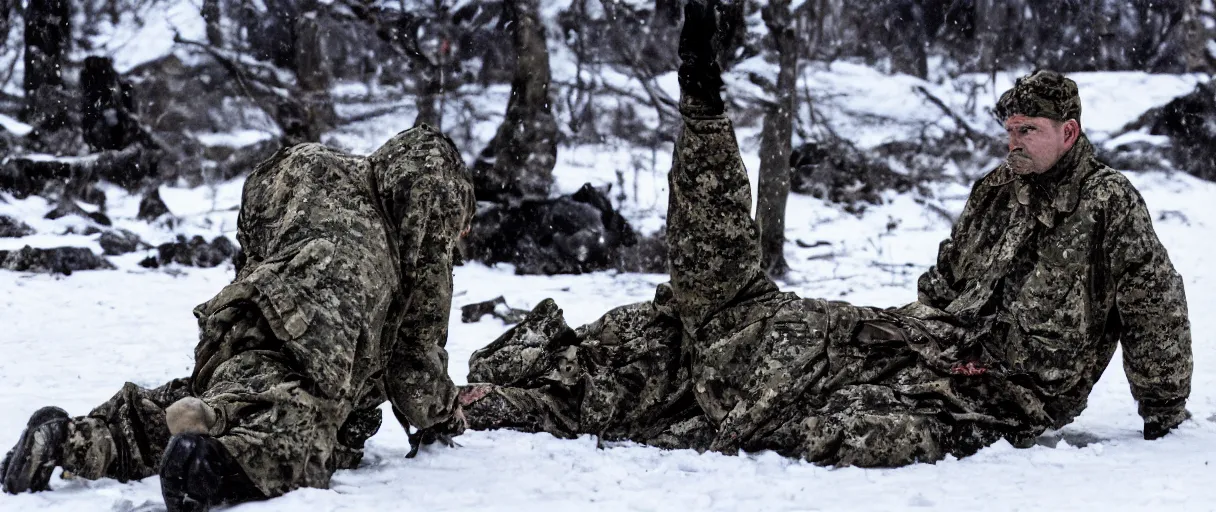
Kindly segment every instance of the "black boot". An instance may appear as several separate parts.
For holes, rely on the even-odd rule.
[[[68,414],[62,409],[55,407],[44,407],[35,412],[31,417],[13,449],[9,451],[0,466],[0,482],[4,491],[13,494],[46,490],[55,467],[61,464],[67,433]]]
[[[205,512],[212,506],[225,502],[254,499],[256,491],[238,464],[234,461],[220,442],[211,436],[199,434],[178,434],[171,439],[162,458],[160,471],[162,494],[166,504],[167,512]]]
[[[697,117],[702,116],[714,116],[723,114],[725,109],[721,94],[723,83],[721,77],[721,69],[717,61],[718,49],[717,27],[718,23],[718,0],[688,0],[684,9],[684,22],[680,36],[678,53],[682,62],[678,70],[678,79],[681,90],[681,110],[686,115]]]

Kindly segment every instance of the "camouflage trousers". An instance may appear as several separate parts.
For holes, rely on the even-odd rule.
[[[1023,427],[1017,410],[1003,410],[1009,390],[998,376],[956,376],[951,352],[940,349],[956,334],[949,325],[925,321],[895,312],[818,299],[805,299],[780,291],[761,269],[758,231],[751,215],[750,189],[731,125],[725,117],[686,117],[670,176],[668,234],[671,283],[660,286],[654,301],[616,308],[592,324],[570,330],[552,300],[538,305],[529,318],[471,357],[469,383],[460,396],[472,428],[505,428],[547,432],[564,437],[593,433],[607,440],[626,439],[662,447],[721,451],[768,450],[826,465],[895,466],[942,459],[947,453],[963,456]]]
[[[185,377],[150,390],[128,382],[116,395],[84,416],[73,418],[69,423],[63,463],[64,471],[88,479],[107,477],[123,481],[141,479],[158,473],[162,456],[171,436],[166,417],[166,408],[185,397],[197,397],[216,411],[216,420],[207,433],[216,437],[244,470],[253,488],[234,491],[251,499],[274,497],[300,487],[327,487],[334,470],[355,468],[361,460],[364,442],[378,430],[381,422],[381,410],[371,407],[351,412],[349,404],[317,395],[287,357],[275,350],[255,349],[233,354],[214,369],[205,383],[196,383]],[[252,340],[266,338],[251,334],[259,323],[256,308],[248,308],[229,329]]]
[[[631,441],[667,449],[713,450],[725,453],[767,450],[825,465],[873,467],[892,467],[939,460],[947,454],[964,457],[1014,431],[1008,423],[967,411],[967,401],[998,400],[1000,393],[981,382],[970,386],[951,386],[959,378],[943,376],[927,367],[897,341],[866,338],[870,331],[857,317],[871,316],[871,311],[838,303],[828,304],[820,320],[825,333],[823,351],[858,355],[842,357],[842,364],[859,365],[857,374],[819,372],[805,377],[816,382],[800,393],[777,386],[758,385],[732,392],[764,394],[779,405],[760,421],[714,420],[697,400],[697,381],[690,377],[690,362],[682,350],[679,320],[662,312],[669,304],[670,286],[661,284],[656,300],[616,308],[597,321],[573,330],[566,326],[561,310],[551,299],[540,303],[523,322],[471,357],[468,384],[462,388],[461,399],[470,427],[476,430],[505,429],[547,433],[566,439],[589,433],[605,441]],[[866,372],[860,370],[864,364],[875,364]],[[830,343],[844,347],[828,349]]]

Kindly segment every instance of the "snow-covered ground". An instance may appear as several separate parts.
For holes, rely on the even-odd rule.
[[[965,459],[886,470],[827,469],[761,452],[734,457],[620,444],[598,450],[593,439],[564,440],[511,432],[470,432],[458,438],[459,449],[431,448],[410,460],[405,435],[390,419],[371,442],[362,468],[336,473],[331,490],[304,489],[270,501],[233,506],[232,511],[445,510],[987,510],[1216,510],[1216,390],[1216,207],[1216,185],[1179,174],[1130,174],[1151,208],[1158,232],[1186,283],[1194,336],[1195,374],[1190,408],[1195,418],[1161,441],[1145,442],[1118,356],[1092,392],[1089,409],[1072,424],[1044,439],[1043,445],[1020,451],[1003,442]],[[146,270],[136,265],[145,253],[110,258],[120,270],[75,273],[69,277],[0,272],[0,453],[13,443],[31,412],[50,403],[82,415],[129,381],[150,387],[190,373],[197,333],[191,309],[215,293],[231,279],[232,267]],[[789,198],[786,255],[793,270],[783,287],[801,294],[892,307],[915,299],[915,278],[934,261],[938,242],[949,233],[949,215],[960,211],[970,185],[962,180],[935,185],[929,194],[895,196],[860,218],[803,195]],[[923,86],[981,130],[1000,132],[984,111],[1014,76],[970,77],[939,83],[884,75],[854,64],[810,65],[801,80],[816,96],[816,107],[841,135],[867,148],[937,123],[948,130],[954,123],[913,89]],[[547,296],[558,300],[572,326],[591,321],[612,306],[648,299],[665,276],[603,273],[578,276],[515,276],[510,267],[457,267],[455,307],[503,295],[512,306],[528,308]],[[586,181],[628,192],[618,206],[644,232],[663,225],[670,149],[654,153],[618,147],[562,148],[557,171],[557,189],[569,193]],[[138,198],[108,187],[107,215],[153,244],[170,241],[176,234],[234,235],[240,180],[196,189],[161,187],[161,195],[181,222],[171,227],[135,221]],[[1145,111],[1189,90],[1204,77],[1104,73],[1079,75],[1086,128],[1098,144]],[[161,510],[157,477],[133,483],[55,479],[52,492],[0,497],[0,511]],[[39,233],[19,239],[0,239],[0,250],[77,244],[101,252],[94,236],[83,236],[84,220],[41,218],[52,207],[39,197],[22,200],[0,195],[0,213],[22,218]],[[135,43],[172,29],[197,39],[201,30],[193,10],[182,8],[148,13],[141,33],[116,31],[107,44],[123,70],[171,49]],[[369,152],[414,119],[409,107],[326,135],[325,141],[358,152]],[[466,379],[468,356],[507,329],[495,319],[463,325],[457,311],[451,316],[451,375],[459,383]],[[755,182],[757,136],[746,128],[739,135]],[[558,50],[553,63],[555,77],[569,77],[573,70]],[[728,81],[735,94],[749,94],[742,70]],[[674,96],[675,76],[665,76],[657,84]],[[507,91],[495,89],[489,100],[501,109]],[[227,135],[243,140],[260,136],[243,132]],[[492,134],[492,121],[476,131]]]
[[[233,511],[367,510],[398,506],[428,510],[891,510],[895,509],[1070,510],[1209,510],[1215,508],[1216,424],[1211,419],[1216,411],[1216,318],[1209,314],[1216,302],[1213,261],[1216,185],[1184,177],[1153,173],[1131,175],[1154,213],[1159,233],[1186,282],[1194,329],[1195,379],[1190,408],[1196,418],[1160,441],[1144,441],[1118,357],[1092,393],[1089,410],[1061,432],[1064,442],[1020,451],[1002,442],[969,458],[888,470],[826,469],[764,453],[732,457],[627,445],[597,449],[593,439],[566,440],[509,432],[471,432],[459,438],[460,449],[429,448],[417,459],[404,459],[409,444],[391,419],[371,442],[363,468],[337,472],[332,490],[305,489],[268,502],[239,505]],[[189,373],[196,332],[191,310],[230,280],[231,268],[148,271],[135,265],[141,254],[113,258],[120,271],[79,272],[67,277],[0,272],[0,446],[13,443],[29,414],[40,405],[54,404],[80,415],[118,390],[126,380],[149,386]],[[796,271],[785,286],[806,295],[840,298],[868,304],[897,305],[914,299],[914,277],[933,260],[937,242],[948,233],[947,221],[904,196],[860,219],[798,195],[790,202],[790,239],[832,244],[805,250],[791,242],[786,254]],[[553,277],[515,276],[509,269],[470,265],[456,269],[456,306],[504,295],[512,305],[526,307],[553,296],[575,325],[592,320],[611,306],[648,298],[663,276],[607,273]],[[54,492],[0,497],[0,511],[157,510],[160,486],[156,477],[137,482],[61,480],[53,479]],[[223,231],[229,212],[205,214],[235,205],[229,184],[215,193],[207,189],[164,194],[173,211],[194,212],[192,226],[203,227],[208,214],[214,230]],[[452,378],[464,382],[468,355],[506,329],[497,319],[464,325],[452,314],[450,344]],[[40,205],[15,200],[0,211]],[[64,244],[86,238],[41,236]],[[127,204],[112,190],[112,202]]]

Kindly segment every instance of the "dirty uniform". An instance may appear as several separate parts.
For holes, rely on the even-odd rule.
[[[1125,177],[1095,160],[1091,144],[1082,137],[1054,168],[1037,177],[1016,176],[1004,164],[976,184],[961,218],[941,246],[938,263],[920,278],[918,300],[901,308],[879,309],[782,293],[761,269],[757,227],[750,215],[749,187],[730,122],[723,116],[697,116],[685,109],[684,129],[677,143],[670,179],[668,231],[671,283],[660,288],[654,301],[617,308],[591,325],[570,331],[555,304],[541,303],[530,318],[472,357],[469,381],[490,383],[466,387],[461,399],[472,428],[514,428],[569,436],[585,433],[657,445],[723,451],[768,450],[826,465],[895,466],[969,454],[1002,438],[1024,447],[1046,429],[1067,424],[1084,409],[1087,395],[1121,343],[1126,371],[1146,425],[1175,425],[1185,413],[1192,369],[1189,325],[1182,282],[1156,236],[1144,202]]]
[[[452,248],[473,212],[471,179],[452,143],[436,130],[423,126],[400,133],[369,157],[353,157],[310,143],[282,150],[254,171],[245,183],[237,236],[247,258],[233,282],[195,309],[200,331],[193,374],[150,391],[128,383],[115,397],[86,416],[70,421],[64,470],[89,478],[139,479],[157,473],[160,457],[170,437],[163,410],[188,395],[200,398],[217,413],[210,431],[240,465],[262,496],[271,497],[302,486],[326,488],[333,470],[357,466],[364,443],[380,426],[379,405],[387,399],[402,426],[423,429],[453,424],[456,390],[447,373],[446,337],[452,286]]]

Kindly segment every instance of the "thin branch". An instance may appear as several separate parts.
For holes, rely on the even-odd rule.
[[[411,106],[411,104],[397,104],[378,108],[359,114],[340,118],[341,124],[347,124],[361,122],[395,112],[404,108]]]
[[[262,94],[254,94],[242,68],[234,62],[209,45],[204,43],[186,40],[175,34],[174,42],[198,47],[204,50],[232,76],[243,94],[265,112],[279,125],[280,130],[285,129],[274,114],[278,109],[276,105],[268,105],[263,97],[267,94],[280,97],[276,92],[265,87],[258,92]]]
[[[971,139],[989,144],[993,143],[993,138],[972,128],[970,124],[946,105],[942,100],[923,87],[919,85],[913,88],[941,110],[945,114],[950,117],[961,130]]]

